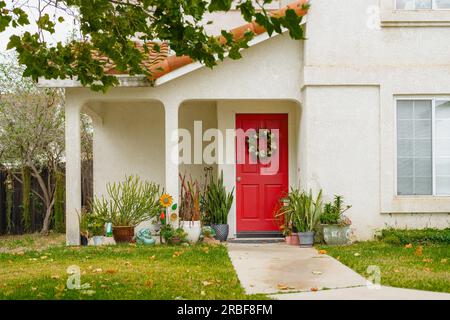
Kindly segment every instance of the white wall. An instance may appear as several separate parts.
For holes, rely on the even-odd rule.
[[[217,116],[217,109],[215,101],[190,101],[182,104],[179,110],[179,128],[189,130],[193,140],[194,138],[194,121],[201,121],[202,125],[202,129],[201,136],[209,129],[218,129]],[[214,165],[206,164],[201,158],[202,164],[195,164],[194,153],[195,144],[192,139],[191,148],[191,164],[180,163],[180,174],[186,174],[187,179],[191,176],[193,180],[199,181],[200,183],[204,181],[205,167],[213,167],[213,175],[217,177],[217,157]],[[217,141],[209,142],[205,141],[201,144],[202,152],[211,142],[215,146]]]
[[[322,186],[330,197],[334,193],[342,194],[354,206],[350,212],[355,224],[358,238],[369,238],[375,229],[390,226],[415,228],[422,227],[448,227],[450,223],[450,197],[398,197],[395,193],[396,175],[395,96],[441,96],[450,94],[450,62],[448,55],[450,48],[450,28],[436,25],[432,27],[393,27],[369,28],[370,8],[379,5],[379,0],[346,0],[344,5],[339,0],[314,0],[308,17],[307,36],[304,46],[304,76],[302,86],[304,107],[301,119],[301,148],[306,148],[306,152],[300,154],[300,175],[308,186]]]
[[[93,145],[94,157],[94,194],[100,195],[106,193],[106,184],[109,182],[122,181],[126,175],[138,175],[141,179],[157,183],[164,187],[165,181],[164,114],[164,109],[161,103],[153,102],[118,102],[102,104],[98,111],[102,116],[102,122],[94,121],[94,141]]]

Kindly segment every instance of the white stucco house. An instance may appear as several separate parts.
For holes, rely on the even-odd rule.
[[[94,194],[104,194],[107,182],[122,180],[126,174],[137,174],[143,179],[158,183],[177,199],[179,193],[178,174],[185,172],[200,179],[206,166],[212,166],[216,173],[223,170],[227,189],[236,188],[235,202],[229,216],[230,237],[234,238],[241,233],[273,231],[275,227],[270,223],[271,207],[289,186],[323,191],[328,200],[338,193],[353,207],[348,211],[357,239],[370,239],[376,230],[389,226],[410,228],[449,227],[450,220],[450,0],[312,0],[306,19],[306,41],[294,41],[286,34],[269,37],[265,32],[257,35],[239,61],[226,60],[211,70],[196,62],[184,61],[183,65],[158,77],[152,87],[144,77],[120,76],[122,85],[102,94],[80,86],[76,81],[41,81],[41,85],[66,87],[67,244],[79,244],[78,213],[81,205],[80,112],[92,116],[94,127]],[[235,163],[237,146],[234,137],[226,137],[226,130],[246,127],[279,129],[280,135],[278,146],[280,161],[279,170],[269,178],[260,174],[256,166]],[[217,128],[225,137],[214,141],[222,145],[213,164],[195,156],[191,164],[171,160],[178,150],[178,128],[188,129],[193,135]],[[216,22],[211,28],[211,33],[222,28],[231,29],[245,24],[236,11],[226,15],[213,17]],[[192,156],[215,140],[205,134],[203,143],[192,143]],[[281,1],[271,4],[277,8],[284,6],[290,1]]]

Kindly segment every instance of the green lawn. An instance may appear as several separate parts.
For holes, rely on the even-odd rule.
[[[364,276],[369,277],[366,271],[369,265],[374,265],[379,267],[381,272],[381,284],[389,286],[441,292],[450,292],[450,246],[447,244],[438,244],[422,245],[420,250],[419,245],[395,245],[380,241],[358,242],[350,246],[337,247],[325,246],[321,246],[320,249],[326,250],[328,254],[332,256]]]
[[[11,238],[0,238],[0,248],[10,247],[9,253],[0,253],[0,299],[245,299],[266,298],[262,296],[249,296],[245,294],[230,261],[225,247],[201,245],[189,246],[166,246],[144,247],[129,245],[106,247],[83,247],[77,248],[56,246],[38,252],[37,249],[17,251],[17,247],[23,247],[24,243],[16,240],[16,246],[11,242]],[[79,266],[81,273],[81,285],[85,285],[83,290],[68,289],[66,285],[69,276],[67,272],[68,266]]]

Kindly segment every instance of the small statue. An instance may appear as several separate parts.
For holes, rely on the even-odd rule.
[[[136,242],[137,244],[150,245],[155,245],[155,240],[152,236],[150,229],[146,228],[147,229],[142,229],[137,233],[136,238]]]

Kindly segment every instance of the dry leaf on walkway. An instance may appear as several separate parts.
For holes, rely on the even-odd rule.
[[[319,291],[318,290],[318,288],[314,287],[310,289],[310,291],[315,292]]]
[[[313,271],[311,272],[315,275],[320,275],[323,273],[320,271]]]
[[[319,254],[327,254],[327,250],[319,250]]]
[[[289,288],[289,287],[283,284],[278,284],[277,287],[279,290],[288,290]]]

